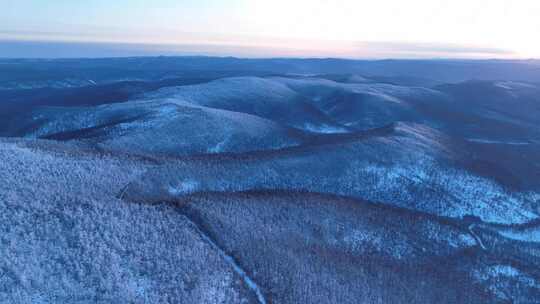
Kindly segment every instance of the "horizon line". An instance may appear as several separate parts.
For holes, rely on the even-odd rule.
[[[432,52],[428,46],[419,44],[418,52],[410,51],[400,51],[398,46],[405,45],[414,49],[415,43],[404,43],[390,42],[386,43],[376,42],[364,42],[367,46],[371,43],[382,45],[387,48],[382,51],[389,53],[395,52],[396,56],[375,54],[362,56],[331,54],[333,51],[289,49],[273,47],[225,44],[215,43],[179,43],[137,42],[94,41],[49,39],[32,39],[0,38],[0,44],[7,44],[16,50],[6,51],[4,55],[0,50],[0,58],[5,59],[82,59],[115,58],[166,57],[202,57],[252,59],[325,59],[371,61],[396,60],[422,60],[431,61],[435,60],[474,61],[536,61],[540,59],[532,57],[509,56],[510,53],[499,52],[507,56],[495,56],[491,53],[476,53],[473,47],[469,53],[464,47],[464,51],[456,51],[457,56],[449,56],[453,49],[447,51],[438,49],[435,43]],[[42,47],[47,45],[52,46],[75,47],[71,50],[40,50],[32,49],[38,46]],[[76,49],[77,46],[92,46],[96,49]],[[435,55],[429,56],[429,54],[447,54],[439,56]],[[491,54],[492,56],[479,56],[483,54]],[[39,50],[45,53],[39,56]],[[468,56],[464,54],[473,54],[477,56]]]

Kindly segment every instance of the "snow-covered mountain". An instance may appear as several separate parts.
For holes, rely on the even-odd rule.
[[[194,57],[190,58],[141,58],[78,60],[1,60],[0,79],[0,303],[534,303],[540,296],[540,90],[534,65],[517,61],[420,61],[272,60]]]

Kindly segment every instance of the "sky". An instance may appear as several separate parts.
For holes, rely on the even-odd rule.
[[[3,0],[0,12],[0,57],[53,57],[153,55],[211,55],[253,57],[329,57],[362,58],[540,58],[540,0],[534,0],[371,0],[152,0],[87,0],[83,1],[63,0]]]

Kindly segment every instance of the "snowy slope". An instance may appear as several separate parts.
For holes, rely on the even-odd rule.
[[[155,92],[145,94],[143,98],[160,99],[165,99],[178,102],[186,102],[203,106],[255,115],[297,128],[317,132],[344,132],[345,128],[334,122],[316,107],[310,104],[309,100],[284,85],[269,79],[254,77],[238,77],[236,78],[226,78],[199,85],[174,87],[161,89]]]
[[[0,144],[0,177],[3,182],[0,186],[0,244],[0,270],[0,303],[57,303],[61,302],[80,303],[152,303],[163,302],[186,303],[238,303],[244,300],[257,304],[256,298],[227,261],[199,235],[197,228],[172,208],[127,204],[117,198],[125,184],[143,172],[150,165],[133,159],[113,158],[79,152],[71,146],[25,141],[6,142],[2,140]]]
[[[65,108],[53,107],[39,108],[12,123],[15,134],[19,134],[29,138],[45,138],[61,140],[75,140],[87,142],[96,145],[104,150],[163,155],[178,155],[227,152],[240,152],[280,148],[298,144],[302,139],[302,133],[280,125],[268,120],[247,114],[195,106],[190,104],[151,100],[151,101],[121,103],[94,107],[73,107]]]
[[[467,224],[361,201],[309,193],[264,192],[226,195],[206,194],[191,198],[184,212],[202,227],[249,269],[253,269],[253,279],[263,283],[268,298],[277,303],[357,303],[359,299],[366,299],[370,302],[395,303],[502,303],[511,299],[521,303],[526,303],[540,294],[538,259],[533,253],[535,247],[520,243],[499,241],[491,243],[483,230],[477,228],[473,233]],[[523,263],[508,262],[519,255]]]
[[[195,192],[217,191],[223,192],[285,189],[334,194],[379,201],[387,204],[438,215],[459,218],[466,216],[475,216],[489,222],[508,223],[522,223],[538,218],[536,203],[539,197],[537,192],[531,191],[520,192],[510,191],[492,179],[480,176],[456,165],[461,159],[459,142],[455,142],[436,131],[419,125],[400,124],[375,132],[361,133],[348,138],[323,138],[316,144],[290,148],[272,152],[251,153],[230,157],[217,155],[183,159],[151,170],[131,184],[127,192],[127,198],[137,201],[156,202],[163,200],[174,200]]]
[[[0,60],[0,209],[0,303],[380,303],[535,303],[540,296],[540,86],[534,82],[537,66],[529,62],[400,61],[294,60],[247,60],[232,58],[166,58],[89,59],[85,60]]]
[[[79,145],[37,140],[0,140],[0,177],[5,182],[0,185],[0,232],[1,252],[0,301],[8,303],[104,302],[165,303],[277,303],[322,302],[356,303],[359,298],[392,303],[506,303],[510,298],[526,304],[540,295],[540,273],[536,270],[540,263],[535,253],[537,245],[499,236],[489,224],[450,219],[366,201],[317,194],[282,191],[269,191],[245,193],[199,193],[182,200],[150,205],[129,203],[122,200],[132,195],[128,187],[147,171],[161,168],[160,164],[142,158],[98,154]]]

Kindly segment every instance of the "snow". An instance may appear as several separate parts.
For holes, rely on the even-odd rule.
[[[510,265],[497,264],[495,265],[489,265],[482,269],[477,269],[472,271],[472,275],[475,280],[486,283],[486,289],[498,298],[507,301],[517,301],[521,303],[529,302],[522,292],[522,291],[530,289],[538,291],[540,290],[540,285],[534,278],[520,270]]]
[[[320,125],[305,124],[303,127],[305,130],[316,133],[331,134],[341,133],[345,133],[349,132],[346,129],[342,128],[335,127],[323,125],[318,126]]]
[[[529,145],[532,143],[530,142],[509,141],[502,141],[486,139],[474,138],[470,138],[472,139],[467,139],[468,141],[477,143],[490,144],[494,144],[513,145],[517,145],[515,146],[524,145]]]
[[[534,206],[538,199],[534,191],[512,191],[488,178],[475,175],[463,169],[451,166],[441,160],[441,156],[447,155],[447,148],[436,131],[415,126],[400,124],[391,136],[374,137],[332,145],[311,146],[298,150],[280,150],[270,154],[256,154],[241,158],[223,158],[210,156],[192,160],[187,159],[151,169],[138,180],[131,184],[127,192],[127,200],[155,201],[171,195],[170,191],[165,193],[161,192],[162,185],[180,185],[186,180],[192,179],[200,182],[196,192],[220,192],[283,189],[340,195],[379,202],[398,207],[458,219],[467,216],[475,216],[486,222],[508,224],[526,223],[539,218]],[[176,191],[173,199],[185,195],[180,191]]]
[[[531,227],[533,228],[522,229],[524,230],[512,229],[502,229],[497,232],[503,237],[507,238],[520,241],[527,242],[540,243],[540,227]]]
[[[307,99],[285,85],[271,79],[252,77],[235,77],[216,80],[205,84],[167,88],[145,94],[138,98],[145,100],[165,100],[182,104],[187,103],[207,107],[254,115],[293,127],[303,129],[307,126],[318,126],[311,129],[331,130],[330,126],[339,130],[339,126],[331,126],[331,120],[318,112],[316,107],[308,103]]]
[[[199,183],[197,181],[193,180],[186,180],[181,182],[176,186],[169,186],[169,193],[174,196],[190,194],[195,192],[197,191],[199,187]]]
[[[501,88],[508,90],[521,89],[537,89],[538,87],[532,84],[520,82],[510,81],[501,81],[493,83],[495,86]]]
[[[260,288],[238,264],[233,257],[224,252],[217,244],[202,231],[197,227],[195,223],[192,222],[195,228],[198,232],[202,239],[218,252],[221,257],[227,262],[242,279],[249,288],[256,294],[258,302],[261,304],[265,304],[267,303]],[[184,217],[189,221],[191,221],[188,217]]]
[[[144,154],[181,155],[200,153],[241,152],[268,149],[275,149],[300,144],[301,140],[290,134],[287,128],[268,120],[247,114],[207,108],[183,103],[179,104],[162,101],[140,101],[86,108],[41,108],[32,112],[30,120],[19,122],[24,127],[33,126],[32,131],[26,133],[26,138],[37,138],[92,128],[97,129],[89,138],[80,140],[97,145],[104,150]]]
[[[530,302],[539,297],[538,258],[540,195],[534,180],[535,114],[536,86],[512,82],[487,83],[503,96],[469,105],[439,85],[438,90],[378,83],[353,75],[343,83],[312,77],[229,77],[195,85],[168,87],[144,93],[125,102],[89,107],[34,107],[30,112],[7,118],[9,130],[26,137],[0,140],[0,303],[326,303],[357,303],[359,298],[369,302],[454,303],[465,296],[471,302]],[[520,181],[531,177],[531,181],[511,187],[505,181],[462,164],[484,158],[497,163],[497,157],[511,158],[502,170],[519,161],[525,171],[510,168]],[[67,87],[104,83],[94,74],[90,80],[69,79],[22,82],[17,87]],[[474,143],[499,145],[491,156]],[[512,107],[520,99],[522,108]]]
[[[0,140],[0,180],[0,242],[0,270],[0,303],[97,303],[154,303],[163,302],[186,303],[239,303],[245,300],[246,288],[237,284],[238,275],[233,267],[210,245],[202,238],[197,230],[174,207],[141,205],[125,203],[115,198],[123,186],[145,170],[144,164],[134,160],[79,153],[73,146],[48,143],[18,142],[10,143]]]

